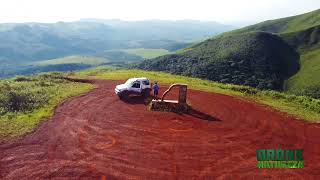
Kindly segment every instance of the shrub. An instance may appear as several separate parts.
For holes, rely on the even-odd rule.
[[[0,108],[1,106],[0,113],[3,114],[9,112],[21,112],[30,111],[39,107],[48,101],[48,97],[46,96],[46,92],[42,89],[34,90],[33,87],[26,87],[22,84],[10,82],[6,82],[2,84],[1,83],[0,96]]]
[[[67,81],[60,78],[63,77],[61,73],[51,73],[49,74],[43,74],[33,78],[29,77],[17,77],[10,81],[0,81],[0,114],[4,114],[10,112],[22,112],[31,111],[40,107],[48,102],[50,95],[48,91],[48,86],[57,86],[61,83]]]
[[[308,87],[308,89],[304,89],[302,92],[302,94],[315,98],[318,98],[319,100],[320,96],[320,86],[310,86],[312,87]]]
[[[32,79],[28,77],[22,76],[18,76],[13,79],[13,80],[17,82],[30,81],[32,81]]]

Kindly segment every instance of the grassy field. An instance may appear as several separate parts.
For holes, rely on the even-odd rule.
[[[92,85],[72,82],[60,79],[61,75],[57,73],[49,74],[45,74],[31,77],[20,77],[8,80],[4,80],[0,81],[0,139],[9,139],[17,137],[33,131],[41,121],[46,119],[53,115],[54,108],[66,98],[85,93],[94,87]]]
[[[34,63],[36,64],[34,65],[49,65],[66,64],[79,64],[96,65],[100,65],[106,62],[106,60],[102,58],[88,56],[84,56],[77,55],[73,56],[69,56],[61,58],[56,59],[46,60]]]
[[[77,73],[77,77],[86,78],[110,79],[115,80],[124,80],[133,77],[147,77],[153,81],[157,81],[161,84],[184,83],[188,84],[188,88],[194,89],[230,95],[234,96],[238,96],[246,99],[268,105],[283,112],[285,112],[289,114],[306,120],[312,122],[320,121],[320,100],[304,96],[297,96],[284,93],[280,93],[275,91],[260,91],[256,89],[244,86],[240,86],[227,84],[216,83],[216,82],[183,76],[173,75],[167,73],[147,71],[137,70],[115,70],[111,68],[105,67],[107,68],[101,68],[88,70]]]
[[[320,98],[320,48],[306,52],[301,55],[301,61],[300,59],[301,67],[301,68],[298,73],[293,76],[287,81],[286,86],[286,90],[291,93],[298,94],[311,94],[315,97]]]
[[[171,53],[167,50],[163,49],[151,49],[139,48],[137,49],[130,49],[122,50],[125,52],[139,56],[140,56],[146,59],[149,59],[157,57],[168,54],[169,54]]]

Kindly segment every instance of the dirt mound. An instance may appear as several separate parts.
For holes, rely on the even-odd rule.
[[[188,91],[188,99],[194,109],[190,114],[178,114],[166,112],[156,112],[148,111],[144,101],[135,96],[128,102],[121,101],[114,93],[114,86],[120,82],[112,81],[95,81],[98,87],[84,96],[73,98],[60,105],[55,111],[53,118],[41,124],[35,132],[17,141],[0,144],[0,178],[9,179],[55,178],[114,179],[199,179],[230,178],[234,179],[254,177],[258,179],[275,177],[282,178],[294,177],[298,179],[320,176],[320,125],[308,123],[294,119],[259,105],[228,96],[191,90]],[[304,148],[305,169],[256,169],[256,150],[268,148]]]

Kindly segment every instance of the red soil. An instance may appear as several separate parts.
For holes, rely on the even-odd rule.
[[[137,96],[126,102],[121,101],[114,93],[114,86],[120,82],[112,81],[95,81],[98,87],[84,96],[73,98],[60,105],[55,111],[55,115],[49,120],[42,123],[34,133],[30,134],[19,140],[0,144],[0,179],[7,179],[59,178],[108,179],[240,179],[286,178],[291,177],[299,179],[320,179],[320,125],[308,123],[292,118],[263,106],[225,95],[189,90],[188,95],[188,100],[196,110],[191,115],[165,112],[156,112],[148,111],[144,101]],[[256,169],[256,149],[304,148],[305,169]]]

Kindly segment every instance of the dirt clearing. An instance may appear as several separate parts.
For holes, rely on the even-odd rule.
[[[284,178],[293,177],[299,179],[320,177],[320,125],[300,121],[259,105],[229,96],[192,90],[188,90],[188,100],[195,109],[191,114],[178,114],[166,112],[156,112],[148,111],[144,101],[138,97],[134,97],[127,102],[121,101],[114,93],[114,87],[120,81],[100,81],[95,81],[98,87],[84,96],[73,98],[60,105],[55,111],[55,115],[49,120],[42,123],[36,131],[19,140],[0,144],[0,178],[9,179],[57,178],[94,179],[187,179],[242,178],[247,179],[253,177],[258,179],[265,178]],[[273,149],[282,148],[302,148],[306,167],[302,169],[256,169],[256,149]],[[166,89],[162,88],[160,94]]]

